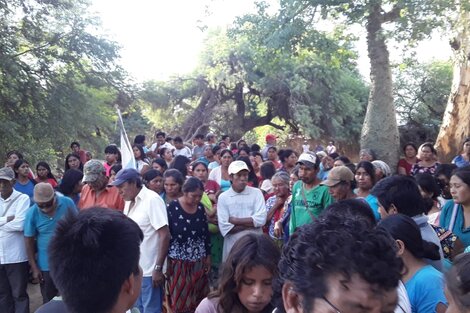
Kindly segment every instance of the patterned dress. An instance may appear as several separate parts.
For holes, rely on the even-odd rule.
[[[208,276],[204,266],[204,261],[206,256],[210,255],[210,237],[207,220],[204,208],[201,203],[198,205],[197,210],[194,214],[190,214],[185,211],[178,200],[174,200],[167,208],[169,229],[171,234],[170,244],[168,253],[169,263],[168,261],[167,285],[168,304],[171,312],[175,313],[182,312],[194,312],[197,306],[207,295],[209,291]]]

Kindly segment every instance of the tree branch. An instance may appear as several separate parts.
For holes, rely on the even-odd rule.
[[[400,17],[401,8],[399,5],[395,5],[389,12],[384,12],[381,16],[381,22],[384,23],[392,22],[396,20],[396,19]]]

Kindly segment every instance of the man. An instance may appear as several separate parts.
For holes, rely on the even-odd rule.
[[[317,175],[320,180],[325,180],[328,176],[331,169],[333,168],[334,164],[334,157],[331,156],[331,155],[327,155],[321,158],[321,160],[320,171]]]
[[[133,306],[140,292],[142,279],[142,274],[139,264],[139,246],[143,238],[142,232],[136,223],[119,212],[110,209],[100,208],[92,208],[89,210],[82,212],[77,216],[69,215],[59,222],[56,232],[50,243],[50,271],[63,299],[55,299],[42,306],[36,313],[69,313],[108,312],[123,313]]]
[[[144,234],[144,238],[140,248],[141,253],[140,258],[140,265],[143,271],[143,277],[141,293],[136,304],[141,313],[158,313],[162,311],[164,281],[163,268],[164,262],[167,256],[170,237],[166,207],[161,197],[156,193],[146,188],[142,183],[139,173],[134,169],[122,169],[117,175],[112,185],[117,186],[121,195],[126,202],[124,210],[124,214],[136,222]]]
[[[373,313],[394,312],[398,302],[397,288],[403,269],[403,263],[397,255],[396,244],[384,230],[365,227],[364,223],[358,220],[333,218],[318,220],[297,230],[290,238],[289,242],[284,246],[282,255],[279,265],[279,281],[274,284],[275,293],[274,297],[283,299],[277,308],[279,312],[302,313],[321,313],[330,312],[359,313],[368,312]]]
[[[339,201],[348,199],[352,199],[357,197],[353,191],[354,187],[354,175],[352,171],[348,167],[344,166],[338,166],[331,169],[327,179],[321,182],[320,185],[328,186],[330,195],[334,198],[335,201]]]
[[[189,159],[193,158],[192,157],[191,149],[185,145],[184,145],[183,141],[181,137],[177,136],[178,137],[175,137],[173,141],[175,146],[174,156],[182,155],[188,158]]]
[[[252,232],[262,233],[262,228],[266,223],[267,216],[263,194],[259,189],[247,186],[249,170],[245,162],[238,160],[233,162],[229,165],[228,172],[232,183],[231,188],[219,196],[217,211],[219,229],[224,238],[223,253],[223,261],[225,261],[232,247],[238,239],[247,233]]]
[[[424,201],[417,185],[413,178],[406,176],[397,175],[384,178],[377,183],[371,191],[371,194],[377,197],[379,205],[379,213],[382,219],[386,218],[390,215],[400,213],[411,217],[416,223],[419,226],[423,240],[431,242],[437,245],[440,251],[441,260],[435,261],[429,260],[429,264],[433,265],[437,270],[443,271],[443,266],[442,261],[443,257],[443,253],[439,238],[433,228],[428,222],[428,218],[424,213]]]
[[[144,153],[148,154],[149,150],[146,146],[146,139],[145,135],[139,134],[141,135],[136,135],[134,139],[134,144],[141,145],[143,147]]]
[[[86,151],[85,151],[80,148],[80,144],[76,141],[75,141],[71,143],[70,147],[73,153],[79,155],[80,159],[80,161],[83,163],[81,164],[85,164],[87,160],[86,155]]]
[[[333,141],[329,141],[329,143],[327,147],[326,148],[326,153],[329,155],[336,152],[335,142]]]
[[[268,160],[268,149],[271,147],[275,146],[277,142],[277,138],[275,135],[271,134],[267,134],[265,138],[266,144],[265,146],[261,151],[262,156],[264,161]]]
[[[212,133],[208,133],[206,136],[206,145],[210,145],[212,147],[216,145],[216,136]]]
[[[221,138],[221,139],[224,143],[225,141],[226,147],[230,147],[231,139],[229,135],[223,135]]]
[[[200,134],[196,134],[193,140],[194,144],[194,146],[192,152],[192,160],[194,161],[198,159],[204,155],[204,147],[205,149],[204,140],[204,135]]]
[[[29,313],[29,298],[27,293],[27,289],[29,269],[27,259],[28,261],[23,235],[23,231],[25,216],[30,204],[30,200],[28,196],[13,189],[15,182],[15,174],[11,167],[5,167],[0,169],[0,307],[2,312],[9,313]]]
[[[57,290],[49,274],[48,251],[49,243],[60,219],[67,214],[76,214],[77,210],[74,203],[70,198],[56,195],[52,187],[49,183],[37,183],[34,188],[34,205],[28,209],[26,216],[24,227],[24,233],[28,258],[34,280],[39,280],[43,302],[44,303],[49,301],[57,295]],[[37,260],[35,258],[37,249]]]
[[[299,178],[300,180],[295,183],[292,190],[292,205],[289,229],[289,233],[292,234],[299,227],[305,224],[308,224],[315,220],[322,211],[326,207],[332,203],[333,199],[329,193],[328,187],[320,185],[320,180],[317,176],[319,169],[320,161],[315,154],[304,153],[299,156],[297,164],[299,167]]]
[[[118,189],[113,186],[108,186],[109,178],[106,174],[106,170],[101,161],[95,160],[91,160],[84,165],[84,175],[82,181],[87,185],[83,186],[78,206],[80,210],[87,209],[91,207],[103,207],[123,211],[124,207],[124,201],[120,195]]]
[[[166,133],[161,131],[155,133],[155,135],[156,141],[153,143],[149,149],[149,153],[151,157],[155,158],[159,154],[159,150],[162,148],[169,148],[172,152],[175,148],[171,143],[167,142],[166,141]]]

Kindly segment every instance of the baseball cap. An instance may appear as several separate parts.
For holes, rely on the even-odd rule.
[[[339,166],[331,169],[326,180],[321,182],[320,185],[325,185],[329,187],[335,186],[337,184],[341,182],[350,182],[354,180],[354,175],[353,173],[348,167],[344,166]]]
[[[13,180],[15,178],[15,174],[12,168],[10,167],[4,167],[0,169],[0,179],[3,179],[9,181]]]
[[[228,170],[229,175],[236,174],[243,170],[245,170],[249,171],[249,169],[247,165],[244,161],[239,160],[235,160],[237,161],[234,161],[229,165]]]
[[[324,151],[320,151],[316,153],[318,157],[322,158],[327,156],[327,153]]]
[[[276,140],[277,138],[278,137],[272,134],[267,134],[265,139],[266,141],[271,140]]]
[[[93,182],[97,180],[102,174],[102,173],[106,172],[104,166],[101,161],[94,159],[91,160],[87,162],[86,162],[83,169],[84,175],[82,182]]]
[[[317,158],[316,155],[309,153],[302,153],[299,157],[297,163],[295,164],[302,164],[309,167],[313,167],[315,166],[317,162]]]
[[[53,188],[51,184],[43,182],[36,184],[34,188],[34,192],[33,196],[36,203],[46,203],[53,199],[55,195],[54,189]]]
[[[116,174],[115,179],[110,185],[114,186],[118,186],[130,180],[141,178],[139,173],[136,169],[130,168],[125,168],[127,169],[122,169]]]

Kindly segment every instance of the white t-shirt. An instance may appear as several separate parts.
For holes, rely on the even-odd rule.
[[[167,148],[171,150],[171,151],[175,150],[175,148],[171,143],[167,142],[166,142],[159,147],[160,149],[163,148]],[[153,143],[150,148],[149,150],[152,152],[154,152],[157,147],[157,143]]]
[[[156,264],[157,254],[158,253],[157,248],[159,239],[157,230],[169,224],[165,204],[162,198],[156,193],[143,186],[141,190],[135,198],[135,204],[129,211],[129,208],[131,201],[126,201],[124,210],[124,214],[126,215],[136,222],[142,230],[144,237],[143,241],[140,246],[140,259],[139,264],[142,268],[144,277],[152,277],[152,272]]]
[[[175,157],[179,155],[185,156],[186,157],[190,159],[191,159],[192,156],[191,149],[190,149],[186,146],[185,146],[181,149],[175,149],[174,151],[174,155]]]

